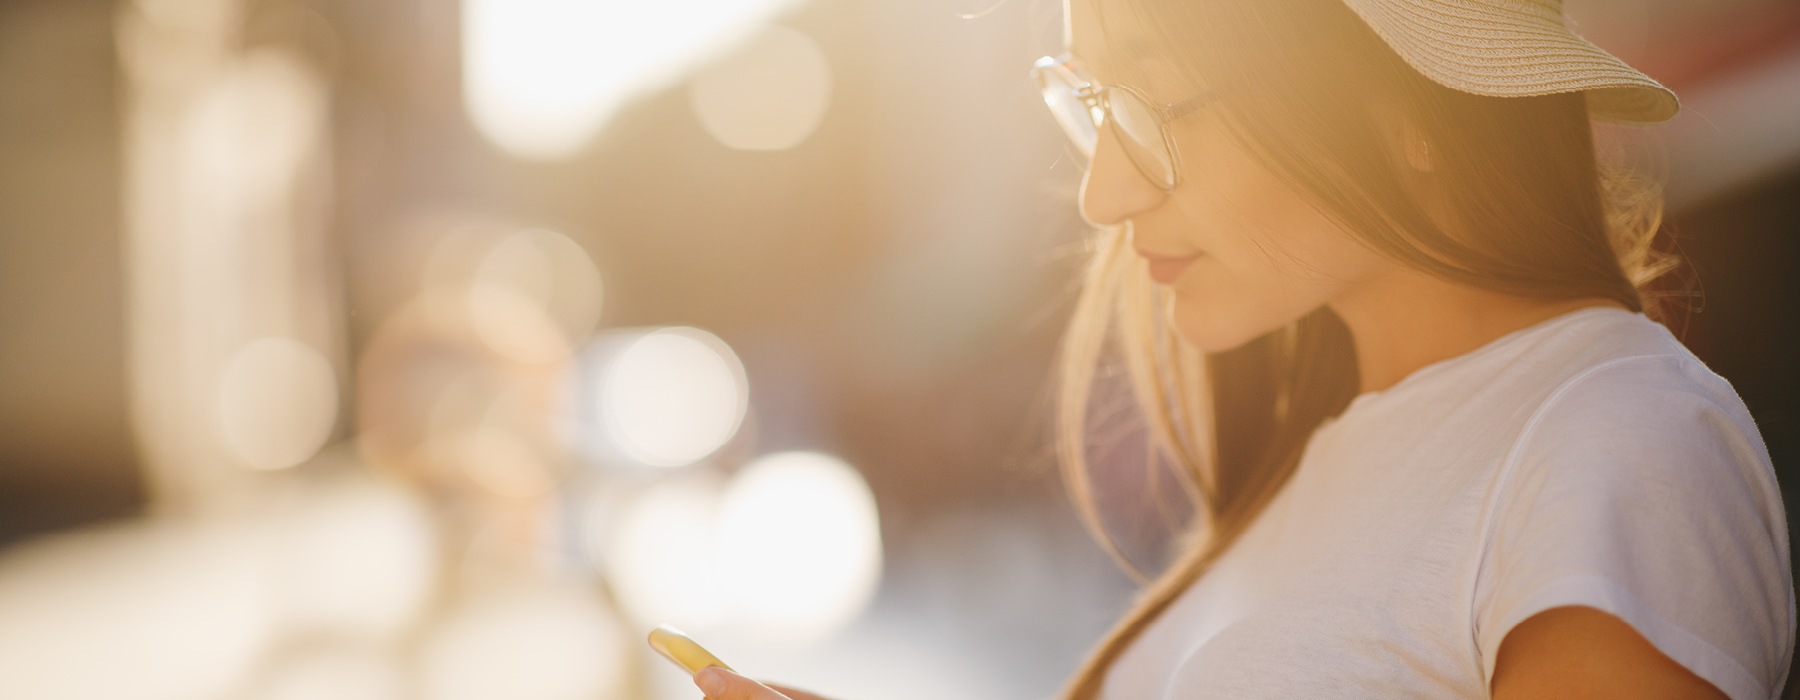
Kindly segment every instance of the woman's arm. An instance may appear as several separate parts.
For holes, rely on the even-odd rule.
[[[1566,606],[1543,611],[1518,624],[1506,635],[1499,649],[1491,685],[1491,696],[1496,700],[1576,699],[1687,699],[1728,700],[1723,692],[1658,650],[1636,630],[1618,618],[1588,606]]]

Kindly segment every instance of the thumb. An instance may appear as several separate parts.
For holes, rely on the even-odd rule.
[[[716,666],[703,669],[694,675],[693,679],[696,685],[705,693],[708,700],[792,700],[791,698],[739,674]]]

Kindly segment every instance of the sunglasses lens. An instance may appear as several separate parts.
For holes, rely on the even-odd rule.
[[[1145,177],[1166,187],[1172,187],[1175,180],[1175,170],[1169,146],[1165,140],[1161,123],[1152,109],[1143,100],[1127,89],[1110,89],[1105,93],[1115,128],[1126,153]]]
[[[1086,105],[1077,95],[1074,79],[1065,71],[1050,68],[1033,71],[1042,92],[1044,101],[1060,125],[1082,153],[1091,157],[1098,139],[1097,127],[1094,116]]]

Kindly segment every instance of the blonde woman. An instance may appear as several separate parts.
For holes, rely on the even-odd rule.
[[[1175,563],[1157,576],[1069,682],[1065,699],[1312,698],[1775,698],[1795,648],[1795,606],[1784,512],[1766,449],[1739,397],[1648,314],[1644,287],[1668,267],[1649,247],[1660,216],[1654,195],[1597,165],[1591,119],[1656,124],[1677,112],[1673,93],[1565,29],[1559,0],[1068,0],[1068,54],[1040,61],[1033,71],[1053,112],[1090,158],[1079,207],[1101,234],[1063,351],[1062,458],[1080,510],[1098,532],[1083,459],[1088,391],[1097,362],[1119,356],[1164,462],[1176,465],[1200,513]],[[709,697],[724,700],[815,697],[712,670],[696,677]]]

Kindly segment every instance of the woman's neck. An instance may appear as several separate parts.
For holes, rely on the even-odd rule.
[[[1600,297],[1572,299],[1538,299],[1473,288],[1411,270],[1400,270],[1364,285],[1353,294],[1336,299],[1330,305],[1349,327],[1355,347],[1362,393],[1385,390],[1424,366],[1471,352],[1504,335],[1576,309],[1595,306],[1625,307],[1616,300]]]

